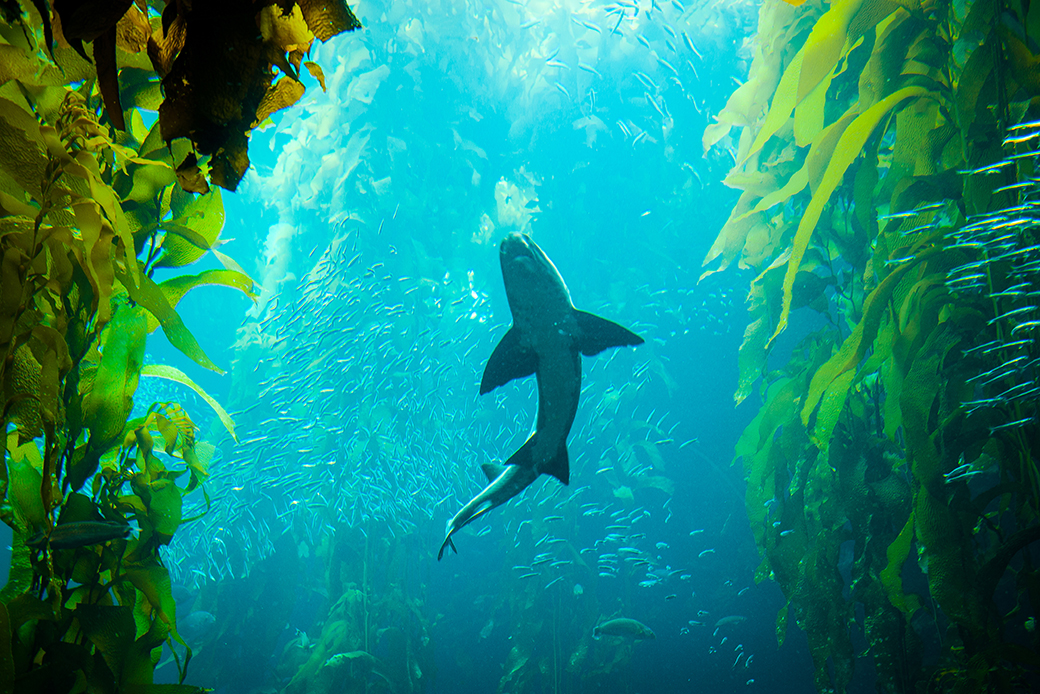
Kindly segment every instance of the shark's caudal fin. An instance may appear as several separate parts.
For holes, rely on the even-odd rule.
[[[538,473],[552,475],[565,485],[569,485],[569,460],[565,442],[562,442],[553,458],[540,469]],[[538,435],[537,431],[507,461],[505,465],[516,465],[529,468],[534,466],[532,454]],[[488,469],[484,468],[485,474],[488,474]]]
[[[485,367],[480,387],[480,394],[482,395],[514,379],[525,377],[534,373],[538,362],[537,357],[532,350],[521,348],[519,340],[519,333],[514,325],[508,330],[494,350]]]
[[[626,346],[634,346],[644,343],[643,339],[631,331],[618,324],[584,311],[576,310],[577,321],[579,329],[578,347],[583,355],[592,356],[608,348]]]

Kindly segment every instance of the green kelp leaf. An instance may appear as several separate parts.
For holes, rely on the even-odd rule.
[[[176,307],[185,294],[197,287],[207,285],[219,285],[239,290],[255,303],[259,295],[254,289],[255,285],[254,281],[244,273],[233,270],[221,269],[210,269],[196,275],[182,275],[162,282],[159,286],[172,308]],[[159,327],[159,321],[153,317],[149,319],[149,333]]]
[[[164,161],[151,161],[142,159],[128,164],[127,170],[132,179],[131,189],[124,199],[141,203],[149,203],[154,200],[162,190],[177,180],[176,173],[172,167]]]
[[[145,348],[146,322],[144,312],[138,308],[122,305],[115,313],[112,320],[103,331],[101,360],[93,379],[93,386],[84,395],[82,407],[83,424],[91,433],[92,444],[96,448],[105,448],[120,437],[133,404],[132,398],[137,386]],[[98,443],[93,444],[95,436]]]
[[[23,84],[38,86],[61,86],[65,81],[59,69],[48,61],[42,61],[35,55],[31,54],[23,48],[4,43],[0,45],[0,86],[12,80],[17,80]]]
[[[79,623],[84,635],[92,642],[101,654],[117,681],[121,676],[126,655],[133,643],[136,635],[136,627],[133,615],[133,608],[129,606],[108,606],[82,602],[77,604],[73,614]]]
[[[119,75],[120,100],[129,107],[143,108],[155,112],[162,103],[161,84],[154,71],[129,66],[121,69]]]
[[[752,209],[744,213],[734,221],[740,221],[753,214],[763,212],[774,206],[783,202],[805,189],[809,181],[807,167],[803,167],[794,173],[783,186],[761,198]]]
[[[20,446],[11,446],[15,441],[9,442],[8,477],[7,499],[14,511],[16,521],[23,526],[22,529],[30,534],[43,527],[47,519],[41,496],[42,480],[42,461],[36,441],[31,440]]]
[[[853,381],[851,377],[846,378],[859,363],[874,343],[881,320],[887,310],[893,292],[906,273],[934,254],[938,250],[930,250],[922,253],[914,261],[904,263],[888,275],[870,294],[864,302],[863,317],[835,354],[817,370],[812,379],[801,413],[801,418],[804,425],[808,426],[810,416],[826,393],[832,398],[831,409],[823,421],[818,417],[814,436],[818,446],[825,449],[848,390]],[[841,378],[841,386],[835,385]],[[832,401],[840,398],[840,402]]]
[[[234,440],[238,441],[234,427],[234,422],[220,404],[185,374],[174,367],[166,365],[145,365],[142,370],[142,375],[151,377],[162,378],[179,383],[191,389],[211,407]]]
[[[112,271],[114,254],[113,231],[109,225],[103,224],[99,206],[94,201],[85,199],[71,205],[75,215],[75,222],[82,241],[82,248],[77,244],[73,246],[78,261],[93,288],[94,302],[97,309],[99,322],[103,324],[109,322],[110,316],[114,276]]]
[[[698,279],[698,283],[710,275],[724,270],[739,257],[745,245],[748,234],[755,224],[754,216],[749,214],[754,202],[758,196],[749,191],[744,191],[734,206],[729,218],[722,228],[702,262],[702,267],[706,266],[717,258],[722,257],[719,267],[703,272]]]
[[[134,286],[125,274],[119,272],[117,276],[127,289],[131,299],[142,306],[156,318],[170,342],[183,353],[201,366],[222,374],[222,370],[213,363],[205,353],[194,336],[188,329],[179,315],[173,308],[161,288],[151,278],[144,274],[140,275],[141,287]]]
[[[119,686],[119,692],[133,691],[138,687],[149,687],[153,686],[154,669],[159,655],[155,653],[155,649],[159,648],[169,636],[169,626],[161,619],[152,619],[146,632],[137,639],[128,650]]]
[[[132,565],[126,567],[124,575],[146,598],[158,617],[164,622],[171,631],[176,632],[176,624],[175,613],[176,605],[172,593],[171,581],[168,570],[163,566],[156,564],[149,565]]]
[[[852,369],[844,372],[830,382],[822,397],[812,437],[815,445],[822,450],[826,450],[835,427],[844,408],[848,391],[854,381],[856,374]]]
[[[914,515],[913,511],[898,536],[889,546],[886,551],[888,563],[879,576],[891,604],[908,616],[921,607],[918,597],[914,594],[906,595],[903,590],[901,573],[903,566],[908,558],[914,534]]]
[[[801,102],[834,71],[842,57],[856,45],[863,36],[898,9],[899,5],[891,0],[835,0],[814,26],[803,48],[805,56],[798,80],[797,102]]]
[[[12,101],[0,98],[0,170],[38,201],[42,199],[42,183],[46,176],[46,167],[48,163],[47,150],[42,138],[39,125],[32,115]]]
[[[224,225],[225,216],[220,191],[214,188],[209,193],[197,196],[186,206],[181,215],[164,226],[168,231],[162,242],[163,253],[155,264],[156,267],[179,267],[196,262],[215,244]]]
[[[941,457],[930,421],[934,403],[943,386],[942,366],[947,354],[960,340],[955,328],[947,322],[934,329],[916,356],[904,381],[900,399],[904,424],[903,430],[915,479],[920,486],[915,486],[914,505],[915,533],[923,555],[928,560],[928,580],[931,593],[944,613],[955,623],[977,633],[981,633],[984,610],[980,600],[989,600],[991,596],[979,596],[975,588],[975,564],[973,560],[972,538],[951,506],[948,489],[942,478]]]
[[[745,330],[744,336],[738,352],[738,365],[739,373],[738,386],[734,396],[735,404],[739,405],[752,391],[752,387],[764,370],[767,356],[771,322],[774,312],[772,297],[779,293],[777,289],[781,278],[781,269],[789,257],[788,253],[784,252],[752,282],[748,297],[749,322]]]
[[[156,533],[170,538],[174,535],[182,520],[183,502],[183,496],[180,489],[172,479],[162,478],[150,483],[151,496],[148,502],[149,516]]]
[[[9,604],[19,596],[29,591],[32,586],[35,576],[32,564],[32,552],[25,542],[25,537],[22,532],[16,530],[13,535],[10,564],[7,583],[0,591],[0,603]]]
[[[66,482],[74,490],[78,490],[95,472],[101,455],[121,438],[124,426],[133,406],[133,396],[136,390],[145,347],[146,323],[143,310],[121,304],[103,331],[101,338],[102,353],[97,367],[91,376],[81,381],[83,426],[90,432],[90,443],[67,459]]]
[[[89,187],[90,199],[80,199],[78,202],[96,204],[104,214],[107,223],[102,226],[118,238],[122,246],[122,258],[130,275],[136,282],[140,269],[136,256],[131,227],[115,192],[105,181],[96,158],[84,150],[74,154],[75,162],[66,164],[65,169],[66,173],[77,176],[86,181]],[[109,253],[115,253],[114,247]]]
[[[798,52],[784,71],[770,105],[769,110],[754,141],[745,157],[745,161],[763,148],[766,142],[781,129],[790,118],[798,102],[798,83],[803,63],[805,50],[804,46]]]
[[[780,317],[770,343],[786,328],[791,305],[793,286],[802,260],[807,250],[813,233],[823,211],[831,196],[843,179],[848,168],[860,155],[868,139],[884,116],[906,99],[924,96],[929,92],[922,87],[913,86],[902,89],[882,100],[857,117],[843,133],[827,166],[819,187],[814,193],[802,216],[794,239],[783,285],[783,299]]]
[[[782,646],[785,640],[787,631],[787,620],[790,603],[789,601],[778,612],[776,620],[776,633],[778,648]]]

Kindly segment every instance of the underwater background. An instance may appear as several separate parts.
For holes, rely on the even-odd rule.
[[[5,392],[6,470],[0,632],[0,691],[148,691],[287,692],[1027,692],[1040,685],[1035,627],[1037,511],[1037,300],[1040,295],[1036,171],[1040,5],[1027,2],[563,0],[364,1],[335,16],[312,1],[200,10],[149,2],[109,11],[119,83],[104,80],[103,36],[75,30],[88,3],[56,3],[48,31],[65,32],[48,56],[39,3],[4,3],[3,60],[55,61],[68,81],[18,67],[1,74],[0,138],[41,157],[41,185],[5,158],[0,201],[9,247],[49,253],[18,285],[69,299],[39,301],[34,324],[6,297],[16,275],[4,273]],[[570,485],[547,476],[452,537],[459,552],[436,558],[449,519],[487,483],[480,465],[505,462],[533,431],[538,402],[535,378],[477,395],[485,363],[511,323],[497,251],[510,232],[529,234],[560,270],[575,306],[634,330],[646,343],[582,358],[581,400],[569,438]],[[253,92],[225,93],[222,40],[242,54],[255,33],[265,46]],[[45,360],[60,330],[69,346]]]

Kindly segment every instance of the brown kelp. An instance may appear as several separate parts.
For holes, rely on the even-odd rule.
[[[183,498],[203,488],[213,447],[195,438],[196,425],[176,402],[156,402],[140,417],[131,416],[140,376],[166,377],[199,391],[178,369],[144,365],[146,336],[160,326],[171,343],[200,365],[218,371],[176,311],[179,300],[196,286],[221,283],[253,297],[253,283],[230,258],[217,251],[224,220],[220,194],[206,179],[231,188],[244,170],[244,145],[224,142],[295,99],[277,97],[289,89],[273,84],[272,64],[293,75],[314,35],[324,39],[357,23],[342,3],[306,3],[248,9],[254,26],[252,64],[235,63],[218,77],[190,71],[198,56],[192,42],[205,38],[209,49],[223,45],[224,35],[201,28],[214,17],[189,11],[185,3],[169,3],[161,14],[144,3],[62,2],[2,3],[0,18],[0,379],[2,386],[0,516],[14,531],[10,578],[0,595],[0,691],[148,691],[163,643],[180,642],[169,575],[158,554],[184,523]],[[196,114],[212,105],[202,90],[208,80],[234,78],[254,90],[231,112]],[[156,282],[155,269],[187,267],[211,251],[225,267]],[[168,83],[164,99],[155,73],[194,87],[196,100],[185,106]],[[159,121],[148,129],[142,109],[160,109]],[[178,665],[182,682],[191,650]],[[217,404],[209,400],[229,429],[230,421]]]
[[[789,615],[808,633],[819,691],[845,691],[855,664],[854,632],[861,631],[876,670],[878,691],[1004,691],[1034,680],[1040,670],[1031,618],[1035,613],[1037,572],[1029,544],[1040,538],[1038,473],[1037,298],[1040,294],[1040,223],[1036,172],[1040,84],[1037,73],[1040,15],[1035,4],[978,0],[961,3],[873,0],[765,4],[751,74],[704,136],[707,148],[742,126],[730,184],[744,191],[704,263],[719,262],[709,273],[736,263],[758,272],[748,292],[751,318],[740,353],[739,403],[761,378],[762,406],[736,448],[748,478],[746,505],[763,561],[757,579],[776,579],[789,601],[776,620],[781,643]],[[767,371],[766,357],[802,306],[823,314],[829,325],[802,336],[785,365]],[[939,656],[924,658],[923,643],[937,639]],[[841,560],[844,543],[853,547],[852,562]]]

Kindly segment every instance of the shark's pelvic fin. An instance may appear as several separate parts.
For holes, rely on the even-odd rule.
[[[506,467],[492,463],[482,463],[481,468],[489,483],[494,481],[505,469]]]
[[[577,345],[583,355],[592,356],[612,347],[631,346],[642,344],[644,340],[633,332],[616,323],[584,311],[575,310],[579,331],[579,336]]]
[[[532,350],[521,347],[518,329],[514,326],[507,331],[494,350],[485,367],[480,387],[480,394],[482,395],[514,379],[528,376],[534,374],[537,368],[538,362],[537,356]]]

